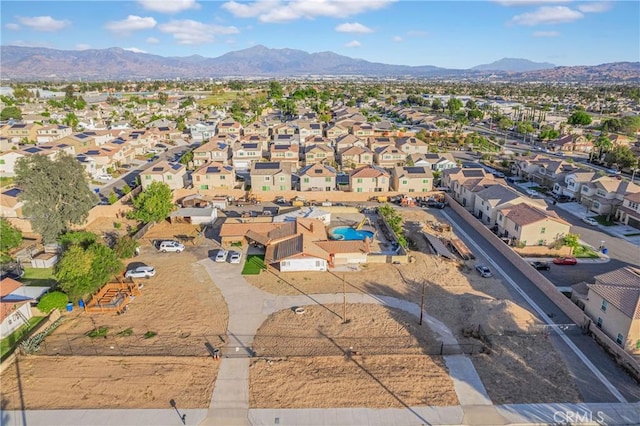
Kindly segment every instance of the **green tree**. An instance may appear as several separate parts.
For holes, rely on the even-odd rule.
[[[563,237],[563,244],[566,246],[574,248],[578,247],[579,243],[579,235],[577,234],[572,234],[570,233]]]
[[[65,233],[59,237],[58,242],[64,249],[74,245],[79,246],[85,249],[97,242],[97,236],[95,233],[87,231],[72,231]]]
[[[108,200],[109,204],[113,205],[114,204],[118,201],[118,197],[116,193],[112,191],[108,196]]]
[[[568,119],[568,124],[576,126],[586,126],[591,124],[592,120],[591,116],[584,111],[580,110],[573,113]]]
[[[125,183],[122,188],[122,192],[125,196],[126,195],[130,193],[132,189],[131,188],[128,184]]]
[[[69,300],[68,296],[64,293],[59,291],[54,291],[49,293],[48,293],[41,298],[37,305],[38,309],[45,314],[49,313],[55,309],[64,310]]]
[[[630,168],[636,164],[638,160],[638,158],[632,150],[628,146],[622,145],[617,145],[610,151],[605,155],[605,162],[609,164],[617,164],[620,169],[625,168]]]
[[[271,99],[278,99],[282,98],[284,92],[283,91],[282,85],[277,81],[271,81],[269,85],[268,96]]]
[[[167,102],[169,97],[167,93],[163,92],[159,92],[157,96],[158,102],[162,105],[166,105]]]
[[[17,247],[21,245],[22,239],[22,234],[20,230],[16,228],[4,218],[0,218],[0,253],[7,255],[9,250]]]
[[[467,109],[472,110],[477,109],[477,104],[473,99],[469,99],[466,103],[466,105],[465,105]]]
[[[21,109],[15,106],[9,106],[5,108],[0,112],[0,120],[6,120],[13,119],[18,120],[22,119],[22,114]]]
[[[160,182],[154,182],[150,185],[136,197],[131,200],[135,210],[130,213],[130,217],[141,221],[145,223],[154,222],[159,222],[165,219],[173,209],[172,192],[167,184]]]
[[[476,121],[482,119],[484,115],[482,111],[478,109],[471,109],[467,111],[467,116],[469,120],[470,120]]]
[[[601,159],[602,155],[607,152],[612,148],[613,144],[611,140],[605,135],[601,134],[596,139],[593,143],[594,145],[598,150],[598,159]]]
[[[34,229],[37,233],[41,234],[45,243],[53,243],[71,224],[80,225],[85,221],[91,208],[98,203],[97,196],[90,190],[83,166],[72,156],[65,153],[60,153],[55,160],[43,155],[26,156],[17,160],[15,168],[16,177],[15,182],[18,187],[23,188],[20,198],[24,203],[24,215],[29,218]]]
[[[560,137],[560,133],[558,130],[554,129],[549,126],[544,126],[541,130],[539,134],[539,138],[544,141],[545,140],[553,140],[558,139],[559,135]]]
[[[461,100],[457,98],[453,97],[450,97],[447,103],[447,108],[451,116],[453,116],[461,109],[463,105]]]
[[[63,120],[63,124],[64,124],[75,129],[78,125],[79,123],[79,119],[75,113],[71,112],[66,114],[65,118]]]
[[[117,241],[114,247],[114,250],[119,259],[126,259],[134,257],[135,251],[139,244],[129,236],[121,236]]]
[[[434,111],[439,112],[437,111],[442,111],[444,108],[443,104],[440,98],[434,98],[432,101],[431,105],[431,109]]]
[[[78,245],[73,245],[63,252],[62,256],[55,269],[55,274],[61,288],[72,300],[76,301],[96,291],[117,273],[123,269],[123,266],[113,250],[102,244],[94,243],[85,249]]]
[[[193,155],[194,157],[193,151],[189,151],[182,155],[182,156],[179,161],[182,164],[186,165],[193,160]]]

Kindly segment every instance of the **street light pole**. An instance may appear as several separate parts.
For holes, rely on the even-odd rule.
[[[420,310],[419,325],[422,325],[423,321],[424,306],[425,296],[425,282],[423,279],[422,286],[422,292]]]

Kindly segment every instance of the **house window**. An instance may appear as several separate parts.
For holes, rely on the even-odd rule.
[[[604,312],[606,312],[608,304],[607,300],[605,300],[603,299],[601,306],[601,310]]]
[[[355,181],[358,183],[363,183],[363,182],[362,178],[359,178]]]
[[[325,180],[325,182],[330,182],[332,181],[331,177],[326,177]]]
[[[616,341],[618,344],[622,346],[624,341],[624,338],[622,334],[618,333]]]
[[[540,234],[545,234],[546,230],[545,226],[544,228],[543,226],[540,230]]]
[[[498,220],[502,221],[501,220],[503,219],[503,215],[501,214],[498,215]]]
[[[428,184],[428,179],[423,179],[422,182],[424,184]]]
[[[489,205],[486,206],[486,211],[489,211]]]
[[[629,202],[629,206],[630,208],[635,210],[637,209],[639,204],[635,202]],[[5,164],[1,161],[3,160],[0,160],[0,164]]]
[[[598,317],[596,324],[596,325],[598,328],[602,328],[603,322],[602,318],[600,317]]]
[[[515,229],[517,232],[520,228],[521,227],[517,224],[515,224]]]
[[[599,209],[600,207],[600,203],[596,202],[594,202],[593,205],[594,208]]]
[[[150,175],[146,175],[145,178],[147,180],[151,180],[151,176]]]
[[[309,183],[310,179],[309,178],[305,178],[303,179],[304,183]]]
[[[604,191],[600,190],[599,190],[596,192],[598,196],[605,197],[606,195],[606,193]]]
[[[4,165],[5,164],[5,160],[4,159],[0,159],[0,165]]]
[[[584,193],[587,193],[589,190],[589,188],[585,186],[583,186],[581,191]]]
[[[203,190],[208,190],[209,188],[209,186],[204,184],[202,185],[200,185],[200,189]]]
[[[219,180],[226,180],[226,176],[222,175],[218,177],[221,179]]]
[[[269,176],[265,176],[264,179],[265,183],[266,182],[270,181],[270,177]]]
[[[262,191],[270,191],[270,186],[262,186]]]
[[[322,266],[322,262],[318,260],[315,262],[315,266],[317,267],[321,267]]]
[[[280,189],[281,191],[285,191],[287,189],[286,186],[282,185],[281,184]]]
[[[363,189],[360,187],[358,187],[356,192],[363,192]]]
[[[166,179],[167,177],[167,180],[172,180],[172,176],[171,175],[167,175]]]
[[[403,180],[402,183],[404,185],[405,185],[409,182],[407,180]]]

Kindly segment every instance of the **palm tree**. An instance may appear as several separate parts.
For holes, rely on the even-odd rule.
[[[594,147],[598,148],[598,160],[600,161],[602,157],[603,153],[607,152],[612,148],[613,144],[611,140],[606,136],[606,135],[602,134],[594,141]],[[591,157],[590,160],[591,162]]]

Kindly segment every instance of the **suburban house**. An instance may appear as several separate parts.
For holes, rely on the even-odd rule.
[[[300,169],[298,174],[300,182],[300,191],[333,191],[336,187],[336,177],[337,173],[334,168],[323,164],[312,164]]]
[[[552,243],[569,234],[571,225],[557,216],[554,212],[541,210],[526,203],[520,203],[520,204],[507,206],[499,209],[496,222],[498,235],[503,238],[509,238],[512,243],[516,244],[520,243],[526,246],[547,245]]]
[[[37,135],[37,143],[49,143],[54,142],[64,137],[71,136],[74,130],[71,127],[62,125],[46,125],[36,131]]]
[[[409,157],[412,162],[414,166],[426,166],[430,167],[433,171],[441,171],[457,167],[457,164],[452,154],[450,153],[427,153],[425,154],[413,154]]]
[[[143,190],[148,188],[153,182],[162,182],[168,185],[173,190],[184,188],[185,184],[186,168],[184,165],[177,163],[170,163],[166,161],[162,161],[145,170],[140,173],[140,180]]]
[[[408,166],[404,167],[394,167],[392,170],[392,187],[395,191],[408,193],[421,192],[428,192],[433,190],[433,175],[430,168],[423,166]]]
[[[586,137],[582,135],[565,135],[556,140],[548,142],[548,146],[555,151],[567,151],[590,152],[593,148],[593,143],[586,139]]]
[[[395,139],[391,137],[370,137],[366,139],[367,141],[367,146],[373,151],[377,150],[378,148],[395,147]]]
[[[327,138],[320,136],[311,135],[301,140],[303,146],[308,147],[308,146],[317,145],[323,145],[329,147],[333,146],[332,145],[331,141]]]
[[[243,131],[243,135],[246,136],[253,135],[257,135],[266,138],[270,137],[270,127],[265,124],[258,122],[254,122],[244,127]]]
[[[257,143],[265,154],[268,152],[269,148],[270,139],[262,135],[256,134],[249,135],[243,136],[240,140],[241,143]]]
[[[292,190],[292,176],[290,163],[270,162],[258,162],[253,164],[250,174],[251,184],[251,188],[253,192],[286,191]]]
[[[596,175],[596,172],[583,169],[580,169],[566,175],[564,181],[556,182],[553,188],[553,193],[557,195],[564,195],[579,201],[581,196],[581,186],[592,181]]]
[[[301,120],[297,120],[298,131],[301,140],[304,140],[311,136],[315,136],[322,137],[323,135],[323,126],[320,122]]]
[[[17,290],[22,287],[22,283],[10,278],[3,278],[0,282],[0,333],[3,338],[9,335],[24,325],[28,324],[29,320],[32,316],[30,304],[31,299],[23,300],[17,300],[7,297]]]
[[[23,218],[22,209],[24,202],[18,198],[22,191],[17,187],[7,189],[0,193],[0,217],[7,218]]]
[[[349,186],[351,192],[362,192],[366,193],[371,192],[385,192],[389,191],[390,179],[389,173],[384,169],[377,166],[369,165],[351,171],[349,174]]]
[[[299,149],[299,145],[280,145],[273,143],[270,148],[270,162],[285,162],[291,164],[291,170],[296,171],[299,166],[299,160],[300,154]]]
[[[449,188],[451,192],[451,196],[458,202],[468,210],[474,211],[475,193],[494,185],[499,185],[492,174],[488,174],[483,168],[451,168],[443,171],[441,180],[443,186]]]
[[[492,227],[496,223],[498,215],[498,211],[507,206],[511,206],[528,201],[517,192],[509,187],[502,185],[492,185],[475,193],[473,214],[487,226]]]
[[[272,127],[272,134],[275,141],[275,136],[280,135],[285,135],[292,136],[296,134],[297,130],[296,126],[291,123],[282,123]]]
[[[375,135],[375,131],[373,127],[370,123],[362,122],[357,122],[352,125],[351,129],[351,133],[357,137],[362,138],[372,137]]]
[[[339,125],[330,125],[326,130],[326,134],[327,138],[332,139],[336,139],[342,136],[349,134],[349,132],[347,128],[343,126]]]
[[[284,145],[294,145],[292,144],[299,145],[300,143],[300,138],[298,134],[274,134],[272,138],[273,140],[273,144]]]
[[[264,263],[277,268],[282,272],[307,271],[327,271],[330,259],[329,254],[313,242],[320,239],[313,234],[314,227],[321,227],[324,234],[324,225],[311,222],[310,224],[297,226],[297,228],[310,227],[310,232],[302,232],[286,239],[269,244],[266,248]]]
[[[623,196],[623,201],[622,206],[618,207],[617,214],[617,220],[629,226],[640,229],[640,191],[635,193],[630,193]]]
[[[427,154],[429,151],[429,147],[427,143],[415,137],[402,137],[396,139],[396,146],[403,152],[407,155],[416,154]]]
[[[366,140],[360,139],[351,134],[347,134],[339,137],[335,140],[334,145],[337,151],[339,152],[345,148],[348,148],[354,146],[367,147],[367,143]]]
[[[631,354],[640,354],[640,269],[628,266],[593,277],[596,283],[587,285],[588,291],[586,297],[579,299],[578,305],[584,305],[584,311],[596,324],[608,336]]]
[[[242,134],[242,125],[234,120],[232,119],[228,119],[218,123],[217,129],[217,134],[226,135],[231,134],[239,136]]]
[[[548,157],[536,155],[536,156],[516,161],[512,167],[512,172],[516,175],[521,177],[529,181],[532,181],[544,187],[553,188],[556,182],[563,182],[566,175],[578,171],[577,167],[563,160],[552,159]]]
[[[341,164],[344,169],[350,168],[353,169],[364,166],[373,164],[373,152],[366,147],[354,146],[340,150],[338,156]]]
[[[29,124],[25,123],[15,123],[15,124],[4,126],[0,131],[2,136],[6,137],[10,140],[16,142],[22,142],[26,141],[35,142],[37,141],[38,130],[43,126],[33,123]]]
[[[618,207],[622,206],[624,195],[640,192],[640,186],[634,184],[629,181],[621,180],[611,177],[604,176],[584,184],[581,188],[581,202],[587,209],[600,215],[615,215]]]
[[[228,163],[230,156],[229,146],[223,142],[210,141],[199,146],[193,150],[193,164],[197,167],[210,162],[214,162],[226,164]]]
[[[403,166],[406,162],[406,154],[394,146],[389,146],[385,147],[379,147],[374,150],[374,161],[378,166],[386,168],[391,168],[397,166]]]
[[[199,190],[220,189],[233,189],[235,185],[235,171],[232,166],[217,162],[211,162],[203,165],[197,169],[192,173],[192,180],[194,188]]]
[[[256,143],[247,143],[237,142],[233,145],[232,164],[237,170],[246,170],[251,168],[254,163],[259,162],[263,160],[261,144]]]
[[[202,142],[206,141],[210,138],[216,134],[216,129],[218,124],[215,120],[211,122],[197,122],[193,124],[186,126],[194,142]]]
[[[335,154],[333,149],[329,146],[325,145],[311,145],[305,147],[304,158],[306,165],[312,164],[319,163],[327,161],[331,162],[334,161]]]

